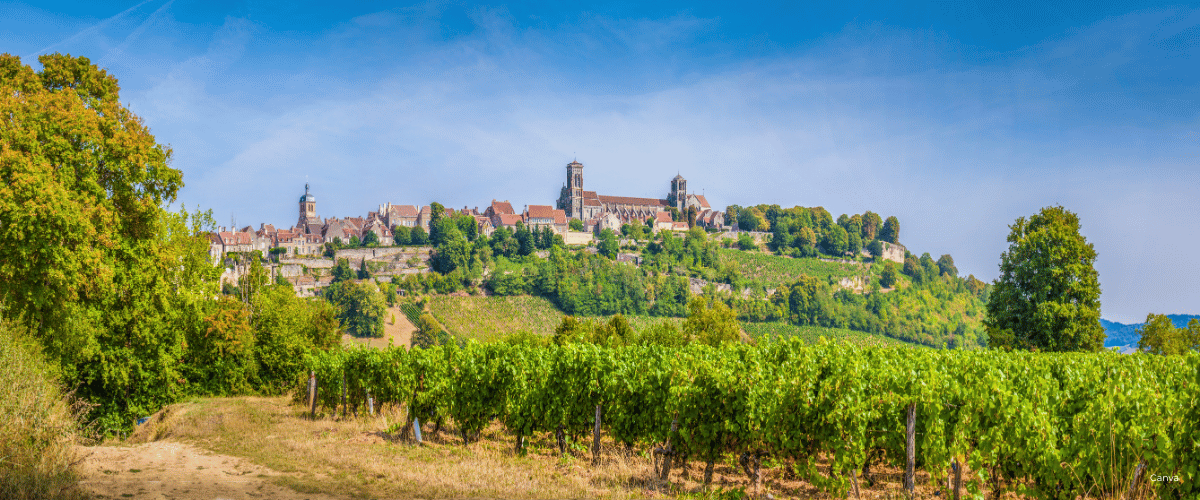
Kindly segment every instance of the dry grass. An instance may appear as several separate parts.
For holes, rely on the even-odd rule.
[[[42,358],[37,343],[20,328],[0,321],[0,499],[73,499],[83,496],[76,487],[78,455],[74,447],[80,436],[80,420],[86,407],[72,403],[52,374],[51,366]]]
[[[482,433],[479,440],[464,446],[451,424],[435,435],[427,424],[423,447],[386,431],[403,417],[402,411],[390,407],[375,417],[339,419],[324,415],[312,421],[287,398],[216,398],[195,400],[168,407],[129,439],[133,442],[164,440],[191,443],[220,454],[239,457],[282,473],[270,480],[300,492],[367,498],[642,498],[663,496],[659,491],[682,497],[710,498],[727,497],[720,492],[740,489],[754,490],[732,455],[716,465],[712,488],[706,491],[702,483],[704,463],[693,460],[685,467],[674,467],[669,484],[656,491],[652,475],[653,465],[641,449],[629,452],[602,438],[602,463],[593,467],[588,449],[579,445],[566,457],[559,457],[551,435],[532,436],[526,440],[527,454],[522,456],[513,452],[514,437],[496,422]],[[807,483],[788,476],[782,463],[764,462],[763,493],[778,498],[833,498]],[[893,468],[876,469],[874,487],[863,489],[861,497],[875,499],[902,498],[900,469]],[[926,474],[918,474],[918,498],[945,498],[936,496]]]

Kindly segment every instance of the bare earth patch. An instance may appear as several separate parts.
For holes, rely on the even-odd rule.
[[[239,499],[275,498],[290,500],[309,499],[313,500],[336,498],[321,494],[303,493],[272,483],[273,479],[281,477],[280,473],[235,457],[212,453],[188,444],[159,441],[131,446],[97,446],[85,448],[82,452],[86,457],[81,465],[83,479],[78,483],[82,489],[101,499]]]
[[[343,334],[343,345],[354,343],[375,348],[383,348],[391,345],[407,348],[411,346],[412,336],[417,329],[407,318],[397,305],[386,310],[384,318],[384,336],[380,338],[366,338],[354,337],[347,334]]]

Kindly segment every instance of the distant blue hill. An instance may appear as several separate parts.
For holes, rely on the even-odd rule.
[[[1132,324],[1124,324],[1101,319],[1100,321],[1105,331],[1106,335],[1105,347],[1134,346],[1140,340],[1140,336],[1136,330],[1144,325],[1144,323]],[[1199,315],[1188,315],[1172,314],[1167,316],[1177,328],[1186,327],[1187,323],[1192,319],[1200,319]]]

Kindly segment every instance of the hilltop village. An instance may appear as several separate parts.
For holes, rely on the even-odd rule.
[[[298,220],[286,230],[264,222],[256,229],[249,225],[240,229],[221,227],[210,235],[209,253],[215,262],[226,261],[225,281],[235,283],[246,267],[246,263],[231,259],[230,255],[255,252],[273,256],[272,272],[292,282],[298,292],[306,295],[326,285],[318,272],[308,274],[307,269],[332,267],[338,258],[347,258],[359,265],[373,260],[380,280],[389,275],[425,271],[428,248],[410,247],[415,234],[428,235],[432,216],[431,205],[419,206],[384,203],[364,216],[322,218],[318,215],[315,196],[308,184],[298,203]],[[536,232],[547,228],[569,245],[587,245],[606,228],[619,232],[621,227],[636,220],[655,231],[662,230],[684,232],[695,226],[713,230],[727,230],[725,214],[712,208],[704,195],[688,192],[686,179],[679,175],[670,180],[668,194],[661,199],[603,195],[583,189],[583,164],[573,160],[566,168],[566,179],[556,205],[527,205],[518,212],[509,200],[493,200],[484,208],[445,208],[445,216],[467,215],[474,218],[479,234],[490,236],[500,227],[515,231],[520,224]],[[326,255],[333,244],[336,255]],[[404,235],[403,241],[397,242],[397,233]]]

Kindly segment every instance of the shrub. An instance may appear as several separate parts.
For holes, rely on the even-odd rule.
[[[84,498],[74,486],[78,475],[72,464],[79,460],[73,446],[80,435],[80,422],[84,407],[72,404],[70,395],[65,394],[50,365],[43,358],[36,342],[22,330],[6,322],[0,323],[0,433],[0,499],[63,499]]]

